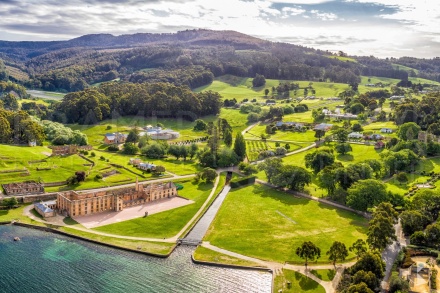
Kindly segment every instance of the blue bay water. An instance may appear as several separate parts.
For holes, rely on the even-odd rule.
[[[0,293],[27,292],[35,293],[46,292],[181,292],[271,292],[271,274],[253,271],[228,269],[193,264],[190,258],[194,248],[186,247],[178,247],[168,259],[162,259],[123,251],[94,244],[47,232],[15,226],[0,226]],[[12,241],[17,235],[22,240],[17,242]]]

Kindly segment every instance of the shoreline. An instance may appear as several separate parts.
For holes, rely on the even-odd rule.
[[[108,247],[136,253],[161,258],[168,258],[174,251],[177,246],[178,245],[174,245],[171,250],[168,254],[161,254],[144,251],[134,249],[126,247],[116,245],[91,239],[73,234],[63,231],[58,230],[54,228],[39,226],[17,222],[1,222],[0,225],[5,225],[9,224],[27,228],[48,232],[69,237],[80,240]]]

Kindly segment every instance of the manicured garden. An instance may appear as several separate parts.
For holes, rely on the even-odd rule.
[[[328,259],[325,253],[334,241],[340,241],[349,246],[356,240],[360,238],[365,239],[367,221],[360,216],[312,201],[281,192],[259,185],[253,185],[233,190],[229,193],[204,239],[214,245],[222,248],[242,254],[266,260],[271,260],[281,262],[287,261],[297,263],[304,263],[295,253],[295,249],[304,241],[311,241],[321,248],[322,253],[318,263],[329,263]],[[350,254],[349,259],[355,256]]]
[[[180,182],[185,187],[178,192],[180,196],[193,200],[195,203],[182,207],[170,210],[140,218],[95,228],[94,230],[112,234],[137,237],[168,238],[174,236],[179,232],[201,207],[208,197],[213,187],[213,183],[202,183],[198,184],[193,181]]]

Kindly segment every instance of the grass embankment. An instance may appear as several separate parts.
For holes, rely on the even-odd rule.
[[[140,237],[163,238],[167,238],[175,236],[197,212],[206,200],[210,193],[213,187],[213,183],[202,183],[198,184],[193,181],[180,182],[185,187],[178,192],[180,196],[193,200],[195,202],[189,205],[140,218],[135,219],[94,228],[94,230],[117,235]]]
[[[232,190],[228,195],[205,236],[204,240],[218,247],[253,257],[280,262],[304,263],[295,253],[295,249],[305,241],[312,241],[321,249],[322,253],[318,263],[329,263],[328,258],[325,253],[334,241],[340,241],[349,246],[359,238],[366,239],[367,220],[355,214],[337,209],[311,200],[300,198],[259,185],[253,185],[242,188]],[[355,256],[350,254],[349,259]]]
[[[249,261],[244,260],[227,255],[223,254],[201,246],[198,246],[193,255],[194,259],[198,261],[231,265],[243,266],[254,267],[260,267],[260,265],[256,263]]]
[[[332,281],[334,278],[336,274],[336,271],[332,269],[320,269],[316,270],[311,270],[311,273],[315,276],[324,281]]]
[[[171,252],[175,245],[174,243],[153,242],[145,241],[124,239],[112,237],[104,236],[96,234],[78,230],[68,227],[62,227],[58,229],[70,234],[88,239],[99,242],[106,243],[116,246],[140,251],[150,253],[156,254],[167,255]]]
[[[275,276],[274,285],[274,292],[279,292],[280,289],[283,292],[290,292],[295,293],[299,292],[314,293],[325,293],[325,289],[319,284],[315,281],[300,273],[291,270],[283,269],[283,274],[277,275]],[[287,282],[290,282],[290,288],[288,287]]]
[[[0,210],[0,222],[5,222],[18,221],[21,223],[29,224],[39,226],[51,226],[32,219],[23,214],[25,208],[30,204],[23,204],[25,205],[21,205],[17,208],[15,208],[8,210]]]

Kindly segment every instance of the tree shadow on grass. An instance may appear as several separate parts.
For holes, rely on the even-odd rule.
[[[353,161],[354,159],[353,155],[349,154],[346,154],[344,155],[341,154],[337,156],[337,159],[341,161]]]
[[[284,204],[293,206],[294,205],[306,205],[309,201],[308,199],[302,198],[281,190],[274,189],[269,187],[258,184],[254,184],[253,187],[252,193],[256,195],[258,195],[262,197],[269,197],[280,202]],[[235,191],[241,189],[245,187],[249,187],[249,185],[238,188],[235,188],[230,191]]]
[[[295,277],[299,282],[299,286],[300,286],[302,290],[307,291],[317,289],[319,285],[317,282],[302,274],[298,272],[295,272]]]

